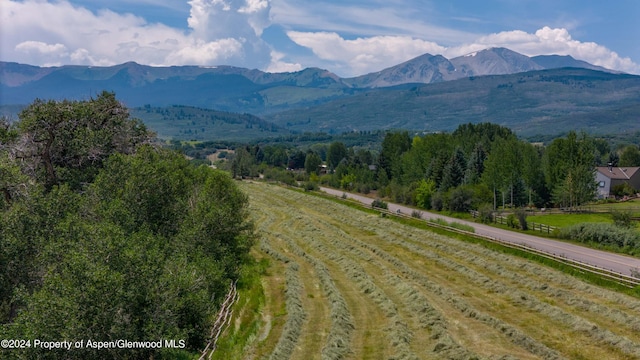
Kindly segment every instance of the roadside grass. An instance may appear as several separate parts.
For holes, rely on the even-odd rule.
[[[451,227],[456,229],[473,233],[475,232],[475,228],[472,227],[472,226],[453,221],[454,222],[449,222],[443,219],[439,218],[433,218],[429,220],[429,221],[442,226],[446,226]]]

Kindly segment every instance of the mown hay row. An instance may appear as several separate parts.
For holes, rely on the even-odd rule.
[[[396,284],[396,290],[400,294],[405,306],[413,311],[414,315],[418,318],[421,325],[430,330],[431,338],[437,342],[431,351],[440,357],[453,360],[458,359],[469,359],[478,358],[478,356],[469,350],[460,345],[452,338],[447,329],[446,321],[442,314],[430,305],[427,299],[413,287],[409,285],[396,275],[386,271],[385,274],[387,281]]]
[[[464,249],[451,249],[441,244],[433,246],[442,252],[427,251],[409,242],[403,244],[408,249],[434,261],[442,266],[463,274],[470,280],[484,288],[496,293],[507,293],[514,303],[523,305],[563,324],[570,324],[574,330],[585,333],[595,340],[618,349],[625,354],[633,356],[640,356],[640,346],[624,337],[602,328],[585,319],[580,315],[569,313],[560,308],[541,301],[534,295],[522,291],[516,290],[511,286],[487,277],[468,267],[469,264],[473,264],[480,268],[487,270],[491,269],[501,278],[512,279],[515,283],[523,284],[522,288],[531,289],[523,285],[532,280],[527,277],[523,277],[520,272],[504,271],[502,265],[489,261],[483,257],[479,257],[475,254],[470,254]],[[617,316],[608,316],[611,312],[604,307],[579,299],[575,296],[571,296],[569,302],[588,304],[597,315],[620,321],[628,321],[624,326],[638,327],[638,319],[634,316],[625,315],[621,312],[615,312]],[[462,259],[456,262],[452,260],[452,255]],[[539,288],[546,289],[545,284],[539,284]],[[448,258],[442,258],[445,253]],[[584,311],[590,309],[585,307]]]
[[[275,259],[285,264],[288,264],[292,260],[281,253],[271,247],[270,243],[266,239],[262,238],[260,242],[260,250],[269,255]]]
[[[450,304],[467,317],[477,320],[490,326],[502,333],[515,344],[523,348],[531,353],[546,359],[561,359],[562,357],[555,351],[520,331],[506,322],[477,310],[461,298],[442,286],[430,280],[425,276],[384,251],[370,244],[357,242],[385,260],[392,264],[405,275],[409,277],[432,293],[438,296]],[[387,238],[384,240],[395,244],[402,245],[402,241]]]
[[[279,340],[270,358],[274,360],[283,359],[288,359],[293,352],[300,336],[307,315],[302,304],[301,294],[303,289],[298,273],[299,268],[298,264],[293,263],[287,267],[285,272],[286,278],[285,298],[287,315],[287,319]]]
[[[275,228],[281,228],[283,221],[289,218],[288,216],[276,217],[275,212],[264,208],[255,208],[254,214],[259,213],[263,216],[255,220],[259,225],[259,230],[271,235],[272,240],[282,240],[294,254],[306,260],[314,269],[318,275],[322,290],[330,302],[331,316],[331,326],[326,343],[322,350],[322,359],[342,359],[350,353],[350,340],[354,325],[346,304],[339,291],[333,282],[327,269],[323,264],[300,249],[295,242],[284,234],[271,230]],[[292,260],[273,248],[268,240],[261,241],[261,250],[286,263]],[[289,358],[290,353],[279,352],[273,351],[271,358]],[[265,194],[260,192],[252,192],[252,197]],[[297,332],[301,330],[303,323],[299,323]],[[270,198],[268,203],[274,203],[276,199]],[[286,335],[284,330],[281,338]],[[292,341],[286,341],[291,345]]]
[[[301,333],[307,315],[302,304],[301,295],[303,291],[303,286],[298,273],[299,267],[298,263],[293,263],[290,259],[271,247],[266,239],[262,239],[260,246],[262,251],[268,254],[277,260],[289,265],[285,272],[285,302],[287,317],[283,330],[273,352],[269,358],[274,360],[290,358],[295,348]]]
[[[339,253],[336,248],[330,248],[324,244],[326,241],[319,240],[325,236],[316,236],[306,240],[321,254],[337,264],[354,284],[354,285],[375,302],[389,320],[385,330],[390,343],[393,347],[395,352],[392,358],[399,359],[418,359],[411,349],[410,344],[413,335],[405,321],[399,314],[395,304],[364,270],[359,264],[353,261],[349,257]],[[337,234],[332,243],[335,247],[340,248],[345,239],[335,241],[345,235],[343,234]]]
[[[326,265],[300,248],[295,241],[284,234],[280,233],[273,233],[280,237],[295,254],[306,259],[314,268],[320,281],[322,288],[330,303],[331,323],[331,328],[328,335],[326,344],[322,350],[322,359],[341,359],[348,355],[351,351],[351,337],[355,328],[352,316],[344,299],[334,282]]]
[[[412,252],[420,255],[435,262],[439,265],[463,275],[471,282],[496,294],[504,294],[510,298],[512,303],[529,308],[561,324],[569,326],[574,330],[584,333],[603,344],[614,347],[627,355],[640,356],[640,345],[633,342],[608,330],[600,328],[579,316],[567,312],[557,307],[541,301],[534,295],[520,291],[501,282],[483,275],[463,264],[455,261],[450,257],[444,258],[439,254],[431,250],[427,250],[410,242],[404,242],[393,239],[392,241]],[[446,248],[439,248],[444,253],[449,254]]]
[[[510,282],[509,288],[515,284],[522,289],[526,289],[531,292],[542,294],[552,297],[556,301],[560,301],[570,307],[574,313],[579,313],[581,317],[590,316],[595,319],[604,319],[612,323],[616,326],[626,328],[634,332],[640,331],[640,317],[634,314],[627,313],[615,308],[595,302],[577,294],[573,291],[563,289],[550,286],[548,282],[541,282],[530,276],[525,277],[520,274],[524,271],[521,266],[514,268],[508,265],[510,262],[506,261],[500,264],[486,261],[476,253],[463,250],[448,253],[466,264],[474,264],[476,268],[504,279],[508,279]]]
[[[456,342],[447,331],[446,321],[440,312],[431,306],[426,298],[412,286],[408,284],[401,278],[390,272],[384,264],[369,254],[380,252],[380,250],[355,238],[349,236],[345,233],[338,229],[337,237],[340,241],[331,241],[332,245],[340,248],[346,252],[353,254],[364,261],[384,270],[384,275],[386,284],[393,287],[403,301],[403,305],[412,311],[422,326],[430,329],[431,337],[436,343],[432,351],[442,358],[453,359],[468,359],[477,358],[478,356]],[[369,248],[367,252],[363,251],[362,248]],[[357,243],[359,246],[352,245]]]

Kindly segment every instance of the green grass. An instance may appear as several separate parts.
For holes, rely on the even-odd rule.
[[[265,303],[265,296],[263,287],[260,279],[265,275],[269,266],[269,261],[263,258],[258,261],[252,261],[243,267],[240,278],[238,282],[239,301],[234,305],[234,311],[232,324],[220,338],[217,344],[217,348],[211,359],[241,358],[245,349],[257,335],[261,325],[260,311],[263,307]]]
[[[588,205],[584,207],[592,211],[603,212],[609,212],[612,210],[621,210],[630,211],[636,216],[640,216],[640,199],[634,199],[629,201],[621,202],[607,203]]]
[[[472,226],[453,221],[454,222],[447,222],[446,220],[439,218],[433,218],[428,221],[430,221],[439,225],[451,227],[456,229],[465,231],[473,233],[475,232],[475,228],[472,227]]]
[[[575,213],[573,214],[553,214],[529,216],[527,218],[527,222],[529,223],[533,222],[555,227],[564,227],[582,223],[612,223],[611,215],[606,213]]]

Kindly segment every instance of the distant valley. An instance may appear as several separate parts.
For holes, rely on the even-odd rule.
[[[528,57],[504,48],[492,48],[450,60],[438,55],[426,54],[396,66],[354,78],[342,78],[326,70],[311,68],[292,73],[271,73],[227,66],[209,67],[187,66],[153,67],[130,63],[109,67],[70,66],[46,67],[0,62],[0,102],[2,113],[14,116],[20,107],[38,99],[86,99],[103,90],[112,91],[139,117],[162,136],[172,138],[219,138],[229,135],[254,138],[309,131],[332,133],[400,128],[422,131],[448,131],[465,122],[492,122],[507,126],[522,135],[557,133],[573,129],[599,133],[622,132],[640,130],[640,77],[611,71],[570,57],[556,55]],[[180,120],[174,111],[176,104],[184,114],[188,108],[200,108],[204,110],[189,110],[209,119],[207,127],[190,118],[191,129],[185,115]],[[210,114],[202,115],[205,109],[246,115],[223,115],[215,126]]]

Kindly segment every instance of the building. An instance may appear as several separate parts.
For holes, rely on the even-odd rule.
[[[617,186],[626,183],[636,190],[640,191],[640,167],[620,167],[606,166],[604,167],[597,167],[596,175],[596,179],[598,186],[597,194],[598,198],[608,198],[613,196],[612,193],[613,189]]]

